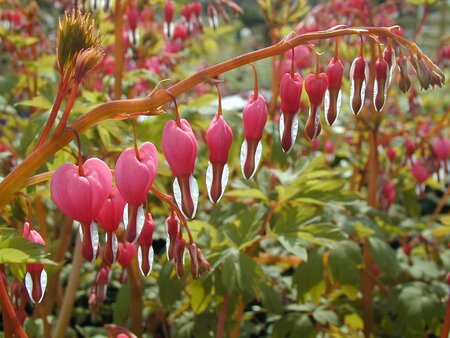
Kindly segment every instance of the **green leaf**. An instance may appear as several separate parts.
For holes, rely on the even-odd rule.
[[[130,313],[130,284],[128,279],[127,283],[120,288],[117,294],[116,299],[113,305],[113,322],[118,325],[123,325],[123,324]]]
[[[37,96],[29,100],[25,100],[18,103],[16,105],[29,106],[41,109],[48,110],[52,108],[52,103],[46,98],[42,96]]]
[[[232,190],[225,193],[226,198],[227,197],[248,197],[253,198],[260,199],[264,201],[268,201],[268,197],[263,194],[260,190],[256,189],[243,189],[241,190]]]
[[[322,307],[318,307],[313,313],[313,317],[319,324],[323,325],[327,325],[331,324],[336,326],[339,325],[339,321],[338,317],[336,313],[330,310],[325,309]]]
[[[208,306],[211,299],[211,285],[205,281],[194,280],[190,282],[187,286],[187,291],[190,295],[190,301],[191,307],[195,314],[199,314],[205,311]]]
[[[305,246],[301,246],[301,244],[297,236],[290,236],[284,235],[286,236],[279,236],[278,239],[284,248],[290,253],[302,259],[302,261],[307,261],[308,257],[307,251]]]
[[[283,306],[280,293],[276,291],[273,287],[271,287],[264,283],[260,283],[261,297],[262,302],[264,307],[267,311],[276,314],[280,314],[280,316],[283,312]]]
[[[166,262],[162,266],[158,280],[159,292],[160,298],[163,306],[168,307],[172,305],[181,297],[182,291],[182,283],[174,276],[173,271],[173,264],[170,262]]]
[[[360,271],[359,267],[362,262],[362,258],[361,251],[358,245],[354,242],[346,240],[347,241],[337,242],[330,252],[329,259],[329,265],[333,279],[341,284],[359,285],[360,279]]]
[[[304,296],[308,293],[323,280],[323,265],[322,256],[320,252],[314,251],[310,251],[308,255],[308,261],[300,264],[295,271],[293,277],[293,284],[296,285],[299,298],[304,299]]]
[[[377,265],[380,271],[385,272],[387,276],[393,279],[397,278],[400,272],[400,267],[397,260],[394,250],[385,242],[381,239],[376,237],[370,237],[369,242],[371,247],[373,258]]]

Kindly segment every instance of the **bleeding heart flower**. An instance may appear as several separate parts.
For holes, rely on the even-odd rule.
[[[47,274],[44,268],[44,264],[36,263],[26,263],[25,286],[29,296],[33,303],[39,303],[41,302],[45,292],[47,283]],[[29,223],[25,222],[23,226],[23,237],[27,238],[30,242],[39,244],[45,247],[45,242],[39,233],[35,230],[33,230]]]
[[[384,184],[382,188],[382,192],[380,197],[381,201],[381,208],[385,211],[389,209],[392,204],[395,200],[396,196],[395,185],[393,181],[389,181]]]
[[[80,233],[83,255],[86,260],[91,261],[96,259],[99,245],[97,228],[94,222],[101,208],[107,199],[111,190],[112,181],[112,177],[110,169],[102,160],[95,158],[90,158],[83,165],[77,166],[71,163],[67,163],[58,168],[53,175],[50,186],[51,194],[54,201],[60,210],[73,219],[81,223]]]
[[[395,159],[397,155],[397,151],[393,148],[388,148],[386,152],[386,154],[390,161],[393,162]]]
[[[311,73],[306,77],[305,82],[305,90],[307,93],[310,102],[309,115],[307,123],[305,129],[305,134],[310,140],[314,140],[321,132],[320,114],[320,106],[328,86],[328,79],[327,74],[323,73],[318,74]]]
[[[173,184],[173,189],[176,202],[179,207],[185,216],[189,219],[194,218],[197,208],[199,191],[197,182],[193,176],[194,169],[197,152],[197,142],[194,134],[188,121],[181,119],[179,126],[175,121],[171,120],[167,122],[163,129],[162,138],[162,144],[163,152],[174,176],[176,177]]]
[[[170,215],[166,220],[165,222],[166,244],[166,248],[167,258],[169,261],[173,259],[175,255],[175,248],[174,250],[176,238],[178,237],[180,230],[180,223],[179,219],[176,214],[173,210]]]
[[[139,266],[141,272],[145,277],[149,275],[152,271],[154,255],[154,251],[152,245],[153,238],[153,234],[155,227],[151,213],[147,213],[145,220],[143,229],[139,237],[138,242],[138,247],[137,254]]]
[[[164,11],[165,21],[164,31],[167,37],[171,38],[172,24],[174,13],[175,6],[174,1],[170,0],[168,1],[167,1],[164,7]]]
[[[253,92],[249,97],[248,101],[243,111],[244,135],[245,139],[241,147],[240,160],[243,176],[247,179],[251,179],[255,173],[261,158],[262,149],[261,140],[268,115],[267,103],[263,96],[259,95],[256,98]]]
[[[297,114],[300,108],[300,102],[302,91],[302,76],[298,73],[292,74],[287,72],[282,78],[280,84],[280,94],[282,114],[279,123],[280,136],[283,150],[285,153],[289,153],[296,139],[298,128],[298,123]]]
[[[432,143],[433,150],[440,162],[441,161],[446,162],[450,157],[450,139],[446,137],[439,137],[434,139],[433,144]]]
[[[131,5],[127,13],[128,24],[130,29],[132,33],[133,43],[136,44],[136,30],[138,23],[139,14],[137,5],[135,4],[133,5]]]
[[[125,284],[127,279],[127,274],[126,270],[129,265],[130,265],[136,254],[137,250],[136,244],[132,243],[124,242],[120,242],[119,245],[119,250],[118,248],[119,254],[118,261],[120,265],[121,265],[123,269],[121,275],[119,279],[122,284]]]
[[[354,114],[359,114],[362,109],[365,97],[366,85],[367,81],[369,77],[369,68],[367,62],[361,54],[353,62],[350,69],[350,76],[351,84],[350,95],[351,109]]]
[[[328,86],[325,96],[325,118],[328,124],[328,125],[332,126],[336,119],[338,118],[340,110],[341,102],[342,91],[341,90],[344,67],[343,63],[338,57],[333,57],[330,61],[327,68]]]
[[[396,57],[394,47],[393,49],[391,39],[388,44],[383,51],[382,56],[383,54],[383,58],[387,63],[389,68],[389,72],[387,84],[387,87],[389,87],[392,80],[393,74],[396,64]]]
[[[100,210],[96,218],[98,223],[105,231],[105,247],[103,251],[103,257],[108,264],[112,264],[117,260],[118,241],[115,232],[118,227],[123,216],[123,212],[126,202],[121,195],[117,187],[113,187],[106,201]]]
[[[221,113],[217,113],[211,122],[206,134],[206,139],[209,150],[209,162],[206,175],[206,182],[209,199],[214,203],[218,203],[224,192],[228,181],[229,171],[227,163],[232,142],[233,136],[232,130],[226,122]]]
[[[418,184],[423,184],[430,176],[430,174],[426,168],[422,161],[418,160],[411,165],[410,169]]]
[[[379,57],[375,63],[375,79],[373,93],[373,100],[375,111],[379,112],[383,109],[386,99],[388,89],[389,81],[389,65],[383,57]]]
[[[147,198],[148,193],[156,176],[158,164],[158,155],[155,146],[149,142],[144,142],[139,150],[131,148],[124,150],[119,157],[116,163],[115,170],[116,184],[121,194],[127,203],[124,210],[124,222],[127,232],[127,241],[133,242],[138,238],[143,226],[145,217],[143,206]]]

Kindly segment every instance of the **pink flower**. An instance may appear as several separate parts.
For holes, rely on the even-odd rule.
[[[386,152],[386,154],[390,161],[393,162],[395,159],[397,155],[397,151],[393,148],[388,148]]]
[[[281,107],[282,113],[279,125],[281,142],[283,151],[287,153],[291,150],[297,135],[298,125],[297,114],[300,108],[300,102],[302,90],[302,76],[298,73],[293,74],[287,73],[282,78],[280,84],[280,91]]]
[[[446,137],[439,137],[434,139],[432,146],[434,152],[439,160],[440,161],[447,161],[450,157],[450,139]]]
[[[306,77],[305,82],[305,91],[307,92],[310,103],[309,116],[306,124],[305,131],[306,136],[311,140],[313,140],[319,135],[321,131],[320,114],[320,106],[328,86],[328,79],[327,74],[323,73],[317,74],[311,73]]]
[[[58,168],[53,175],[50,186],[51,194],[54,201],[60,210],[73,219],[81,223],[80,234],[83,244],[82,251],[86,260],[91,261],[95,260],[98,248],[98,232],[94,220],[108,197],[111,190],[112,178],[111,172],[109,168],[102,160],[95,158],[90,158],[80,167],[71,163],[67,163]]]
[[[190,219],[195,216],[198,200],[198,185],[193,175],[197,150],[197,142],[194,134],[188,121],[181,119],[179,126],[175,121],[171,120],[167,122],[163,129],[162,138],[162,144],[163,152],[174,176],[176,177],[173,184],[173,188],[176,202],[186,217]]]
[[[44,264],[36,263],[26,263],[25,286],[29,296],[33,303],[39,303],[41,302],[45,292],[47,283],[47,274],[44,268]],[[32,229],[31,225],[26,221],[23,226],[23,237],[27,238],[30,242],[39,244],[45,247],[45,243],[41,235],[37,231]]]
[[[143,276],[148,276],[152,271],[154,255],[154,251],[152,245],[153,238],[153,234],[155,227],[153,219],[150,213],[147,213],[142,231],[139,237],[138,242],[137,256],[140,270]]]
[[[417,160],[411,165],[410,169],[412,173],[418,184],[422,184],[423,183],[431,176],[422,162],[423,161]]]
[[[188,30],[188,29],[184,23],[180,23],[175,26],[173,34],[173,39],[179,39],[183,41],[187,39],[189,35]]]
[[[119,256],[118,261],[120,265],[124,268],[127,268],[133,259],[136,253],[137,249],[135,244],[126,242],[120,243],[119,244]]]
[[[325,118],[327,122],[331,127],[339,115],[341,103],[341,90],[344,67],[343,63],[338,57],[333,57],[330,61],[327,68],[328,86],[325,96]]]
[[[117,160],[115,169],[116,181],[117,187],[125,200],[129,204],[125,207],[124,216],[124,221],[127,231],[127,240],[132,243],[138,238],[143,226],[145,217],[142,205],[146,201],[148,193],[156,176],[158,164],[158,155],[155,146],[149,142],[145,142],[137,152],[134,148],[129,148],[123,151]]]
[[[383,55],[384,60],[387,62],[389,69],[387,85],[388,88],[392,80],[393,74],[396,64],[396,57],[394,48],[389,44],[387,45],[383,51],[382,55]]]
[[[247,104],[243,111],[244,135],[245,139],[241,147],[241,157],[240,155],[241,169],[243,174],[246,179],[251,179],[255,173],[261,157],[262,149],[261,140],[268,115],[267,103],[263,96],[259,95],[256,99],[254,94],[250,94]]]
[[[351,84],[350,95],[351,109],[354,114],[359,114],[362,109],[365,97],[366,84],[369,76],[369,68],[367,62],[362,55],[353,60],[350,70],[350,78]]]
[[[375,63],[375,75],[374,92],[374,96],[373,100],[375,111],[379,112],[383,109],[386,99],[389,82],[389,66],[387,62],[384,58],[380,56]]]
[[[165,19],[166,23],[171,23],[173,19],[175,6],[174,1],[170,0],[168,1],[167,1],[164,7],[164,9]]]
[[[117,256],[118,244],[117,238],[114,232],[115,232],[118,227],[123,215],[123,212],[126,202],[121,195],[117,188],[118,187],[113,187],[107,199],[97,216],[96,219],[100,226],[106,231],[105,238],[105,247],[103,251],[103,259],[110,264],[113,264],[116,260]]]
[[[300,45],[294,48],[294,61],[297,68],[302,69],[307,68],[312,66],[313,60],[312,55],[312,51],[308,46],[304,45]],[[290,50],[285,53],[285,57],[290,58],[292,58],[292,54]]]
[[[209,198],[213,203],[217,203],[219,201],[223,194],[228,181],[229,170],[227,164],[228,159],[233,137],[233,133],[232,130],[226,122],[221,114],[217,113],[211,122],[206,134],[206,139],[209,150],[209,163],[207,171],[206,181]]]

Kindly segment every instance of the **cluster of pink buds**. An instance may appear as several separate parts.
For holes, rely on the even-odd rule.
[[[44,264],[38,263],[26,263],[25,286],[29,296],[33,303],[39,303],[41,302],[45,292],[47,283],[47,274],[44,268]],[[30,242],[39,244],[45,247],[45,242],[41,236],[36,230],[32,229],[32,227],[29,222],[25,222],[23,226],[23,237],[27,238]]]

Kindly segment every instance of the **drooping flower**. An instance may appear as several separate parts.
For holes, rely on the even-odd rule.
[[[418,184],[422,184],[431,176],[422,161],[418,160],[417,160],[411,165],[410,169],[412,173]]]
[[[294,73],[293,67],[294,63],[294,55],[291,61],[291,72],[284,74],[280,82],[280,94],[282,115],[281,115],[279,123],[279,128],[282,147],[283,151],[287,154],[291,150],[296,138],[298,130],[298,121],[297,114],[300,108],[300,102],[302,91],[302,85],[303,79],[299,73]]]
[[[176,238],[178,237],[180,230],[180,221],[175,212],[173,209],[170,215],[166,220],[165,222],[166,244],[166,248],[167,258],[170,262],[175,256],[175,248],[174,250]]]
[[[350,96],[351,109],[354,114],[359,114],[362,109],[365,97],[366,86],[369,76],[369,70],[368,63],[365,59],[363,53],[363,44],[361,40],[360,50],[360,54],[353,62],[350,69],[350,79],[351,83]]]
[[[328,123],[331,127],[338,117],[340,111],[342,91],[341,92],[343,74],[344,70],[344,66],[342,60],[335,55],[330,61],[327,68],[328,86],[325,95],[325,118]]]
[[[82,242],[82,249],[84,258],[89,261],[95,260],[97,256],[99,243],[98,238],[98,231],[94,221],[103,205],[107,199],[112,188],[112,175],[108,166],[101,160],[97,158],[92,158],[87,160],[84,164],[77,166],[71,163],[67,163],[58,168],[53,175],[50,186],[51,193],[53,200],[60,210],[73,219],[80,222],[80,235]]]
[[[218,111],[211,122],[206,134],[206,139],[209,151],[209,162],[206,175],[206,182],[209,198],[213,203],[217,203],[224,193],[228,180],[229,171],[227,163],[232,142],[233,136],[232,130],[226,122],[222,114],[221,97],[219,88],[217,87],[219,94],[219,100]]]
[[[432,144],[432,146],[433,150],[437,157],[439,161],[446,162],[450,157],[450,139],[446,137],[438,137],[436,138],[435,138]]]
[[[328,79],[327,74],[323,73],[318,74],[318,72],[307,75],[305,82],[305,90],[307,93],[310,102],[309,115],[306,125],[305,130],[305,134],[310,140],[314,140],[321,132],[320,112],[320,107],[328,85]]]
[[[373,93],[373,102],[375,111],[379,112],[383,109],[386,99],[388,89],[389,81],[389,66],[385,59],[380,54],[380,56],[375,63],[375,79]]]
[[[147,198],[148,193],[156,176],[158,164],[158,156],[156,148],[151,142],[144,142],[139,150],[135,145],[135,149],[129,148],[123,151],[116,162],[115,173],[117,187],[127,203],[124,210],[124,222],[127,232],[127,241],[133,242],[138,238],[143,226],[145,217],[143,206]]]
[[[251,179],[255,173],[261,158],[262,150],[262,146],[261,142],[262,136],[268,115],[267,103],[263,96],[258,94],[258,78],[256,69],[253,64],[250,64],[253,69],[255,81],[254,92],[250,94],[246,105],[243,111],[244,141],[241,146],[240,159],[241,168],[243,175],[246,179]]]
[[[26,263],[25,286],[29,296],[33,303],[39,303],[41,302],[45,292],[47,283],[47,274],[44,268],[44,264],[38,263]],[[27,238],[30,242],[39,244],[45,247],[45,242],[41,236],[36,230],[32,229],[31,225],[26,221],[23,226],[23,237]]]
[[[172,24],[174,14],[175,4],[172,0],[168,0],[170,1],[167,1],[164,7],[164,11],[165,23],[164,30],[168,38],[171,38]]]
[[[148,276],[152,271],[154,255],[154,251],[152,246],[153,238],[153,234],[155,226],[151,213],[147,213],[145,219],[144,225],[140,237],[139,235],[138,243],[137,256],[140,270],[143,276]]]
[[[112,264],[117,260],[118,242],[115,233],[116,229],[118,228],[123,216],[123,211],[126,203],[119,191],[117,187],[113,187],[106,201],[100,210],[96,218],[98,223],[105,231],[105,246],[103,252],[103,259],[110,264]]]
[[[387,87],[389,87],[392,80],[394,69],[395,71],[396,62],[396,58],[395,51],[392,45],[392,40],[389,40],[388,44],[383,51],[382,56],[383,54],[383,58],[387,63],[389,68],[389,72],[387,84]]]
[[[119,254],[118,261],[120,265],[121,265],[123,269],[120,278],[120,282],[125,285],[127,278],[127,274],[126,270],[131,263],[135,256],[137,251],[137,246],[133,243],[124,242],[120,242],[119,245]]]
[[[194,169],[197,152],[197,141],[188,120],[181,119],[178,124],[172,120],[167,122],[163,129],[162,138],[162,144],[163,152],[172,172],[175,177],[173,184],[173,189],[176,202],[183,214],[189,219],[194,218],[197,208],[199,191],[197,182],[193,176]]]

